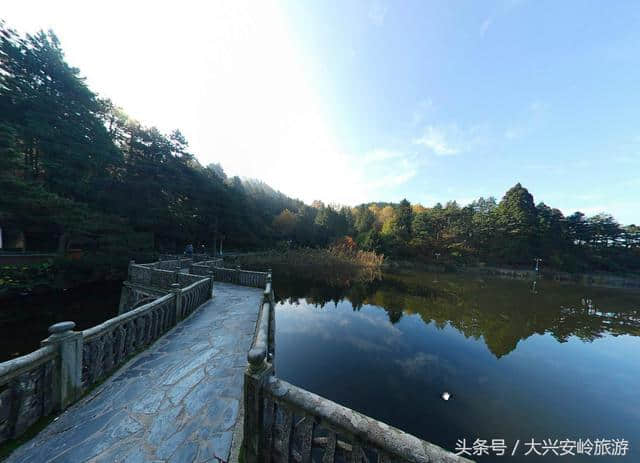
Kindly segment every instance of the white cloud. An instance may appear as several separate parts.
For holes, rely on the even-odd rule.
[[[448,141],[444,130],[433,126],[428,126],[425,131],[422,137],[414,140],[414,143],[427,147],[437,155],[444,156],[454,155],[459,153],[459,149],[453,146],[449,140]]]
[[[452,156],[478,148],[486,142],[485,126],[481,125],[477,125],[466,129],[462,129],[455,124],[445,126],[434,126],[430,125],[425,128],[422,136],[413,140],[413,143],[424,146],[438,156]]]
[[[388,11],[388,7],[377,1],[375,1],[369,6],[368,16],[369,20],[373,25],[378,26],[383,25]]]

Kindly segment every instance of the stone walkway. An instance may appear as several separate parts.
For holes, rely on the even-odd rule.
[[[15,451],[8,459],[7,463],[34,462],[188,462],[229,461],[234,427],[238,419],[243,391],[243,375],[247,362],[246,358],[257,321],[261,290],[216,282],[214,286],[214,297],[148,349],[130,361],[117,373],[79,402],[71,407],[30,441]]]

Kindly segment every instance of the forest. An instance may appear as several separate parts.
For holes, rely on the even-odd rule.
[[[53,31],[23,36],[0,22],[0,225],[6,237],[5,247],[11,247],[9,238],[31,251],[56,252],[63,256],[69,249],[82,249],[84,259],[118,269],[132,256],[181,251],[185,244],[237,250],[283,249],[324,247],[339,239],[350,239],[361,249],[384,254],[387,258],[462,265],[489,264],[532,268],[534,258],[541,258],[547,267],[575,272],[606,271],[631,273],[640,271],[640,226],[622,226],[611,216],[604,213],[588,217],[578,211],[568,216],[541,202],[536,204],[532,195],[519,183],[509,189],[501,200],[481,198],[464,207],[454,201],[427,207],[404,200],[398,203],[369,203],[352,207],[315,202],[309,205],[287,196],[258,180],[228,177],[220,164],[201,165],[179,129],[167,134],[136,121],[108,99],[100,97],[88,87],[79,70],[70,66]]]

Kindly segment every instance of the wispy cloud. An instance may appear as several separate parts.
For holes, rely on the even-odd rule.
[[[438,156],[450,156],[469,151],[483,144],[484,139],[482,126],[478,125],[467,129],[462,129],[455,124],[445,126],[435,126],[431,125],[426,127],[422,136],[413,140],[414,144],[424,146]]]
[[[514,140],[522,138],[528,135],[540,126],[545,114],[549,112],[550,104],[547,102],[539,100],[533,100],[526,108],[520,116],[516,118],[515,122],[504,131],[504,137],[509,140]]]
[[[454,155],[459,153],[459,149],[453,146],[452,142],[448,140],[444,130],[433,126],[428,126],[425,131],[422,137],[414,140],[414,143],[427,147],[437,155],[444,156]]]
[[[382,189],[395,187],[403,184],[415,177],[421,164],[414,154],[412,155],[399,151],[384,149],[375,149],[361,156],[357,162],[357,171],[366,171],[370,174],[374,174],[373,179],[369,178],[367,182],[367,188],[372,192]]]
[[[374,1],[369,7],[368,16],[370,22],[375,26],[379,26],[383,25],[388,11],[388,7],[378,1]]]
[[[480,29],[480,33],[481,37],[484,37],[491,25],[493,21],[491,17],[487,17],[482,23]]]
[[[424,99],[419,102],[416,108],[413,113],[412,117],[411,126],[415,127],[422,123],[427,113],[433,111],[434,105],[432,99],[428,98],[429,99]]]

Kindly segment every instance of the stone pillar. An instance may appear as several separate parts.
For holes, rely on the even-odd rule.
[[[175,297],[175,323],[178,324],[178,322],[182,320],[183,316],[182,311],[182,292],[179,283],[173,283],[171,286],[171,291]]]
[[[128,269],[128,273],[127,278],[130,282],[131,280],[132,266],[135,265],[135,260],[130,260],[129,262]]]
[[[210,281],[210,288],[209,295],[208,299],[209,299],[213,298],[213,294],[214,278],[214,273],[212,270],[208,270],[207,273],[209,277]]]
[[[83,357],[83,340],[82,333],[74,331],[75,323],[71,321],[65,321],[50,326],[49,329],[50,336],[41,342],[41,346],[52,345],[58,349],[59,357],[56,366],[56,371],[53,376],[54,406],[57,410],[62,410],[75,401],[81,394],[82,363]]]
[[[265,396],[265,385],[269,378],[273,373],[273,367],[262,359],[263,361],[251,363],[245,373],[244,390],[244,405],[245,409],[244,426],[245,460],[248,463],[255,463],[266,461],[263,455],[264,451],[262,443],[264,422]]]

